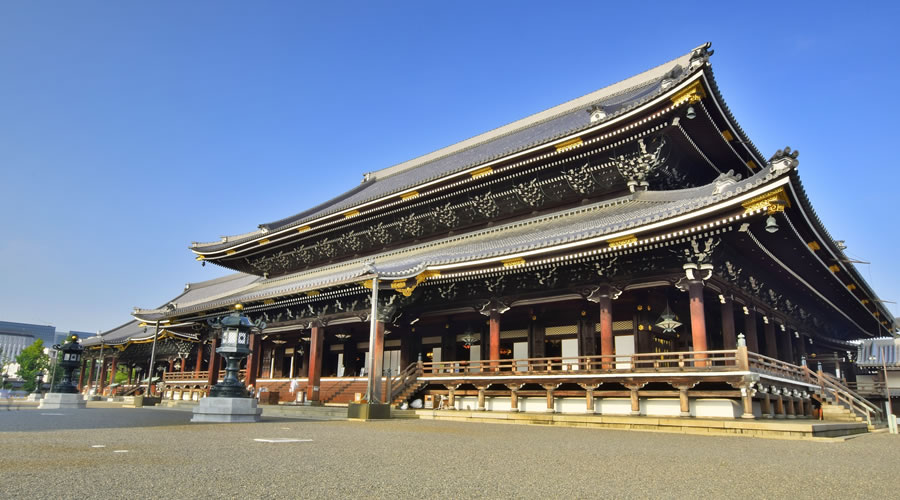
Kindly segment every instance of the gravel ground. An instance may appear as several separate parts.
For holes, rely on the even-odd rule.
[[[593,497],[638,498],[742,497],[751,498],[894,498],[899,488],[900,437],[879,433],[842,441],[800,441],[510,425],[404,420],[361,423],[345,421],[267,420],[256,424],[188,424],[188,412],[148,409],[93,409],[77,411],[22,410],[0,413],[0,498],[341,498],[358,497],[381,498],[589,498]],[[274,443],[253,440],[274,438],[312,440]]]

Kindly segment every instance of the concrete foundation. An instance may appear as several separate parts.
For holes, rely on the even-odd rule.
[[[84,398],[81,394],[58,393],[48,393],[41,401],[38,407],[40,409],[82,409],[86,408],[86,402]]]
[[[347,413],[348,418],[365,420],[378,419],[387,419],[391,418],[391,409],[389,404],[369,403],[349,403]]]
[[[193,410],[192,422],[237,423],[258,422],[263,409],[257,408],[257,402],[255,398],[204,397]]]

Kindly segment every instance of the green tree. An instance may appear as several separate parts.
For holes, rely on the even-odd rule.
[[[17,375],[24,380],[24,385],[23,389],[29,392],[33,391],[35,387],[35,377],[37,373],[45,371],[49,364],[49,356],[44,353],[44,345],[42,340],[38,339],[34,343],[27,347],[16,357],[16,361],[19,365]]]

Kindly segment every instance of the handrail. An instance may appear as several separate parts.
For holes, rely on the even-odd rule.
[[[417,376],[421,374],[420,369],[421,369],[419,361],[411,364],[409,366],[397,375],[390,378],[389,386],[391,391],[387,400],[392,403],[397,397],[417,380]]]
[[[801,380],[809,380],[802,367],[760,354],[753,352],[748,352],[747,354],[750,367],[756,371],[769,373],[774,375],[790,377]]]
[[[823,372],[814,372],[804,365],[803,368],[806,376],[815,381],[820,387],[822,394],[826,399],[830,396],[833,398],[836,404],[843,404],[856,413],[865,415],[867,419],[871,422],[873,413],[881,421],[884,417],[883,413],[879,407],[859,395],[844,385],[838,380]]]
[[[489,360],[430,362],[423,363],[423,375],[436,376],[453,376],[491,372],[534,373],[558,373],[562,372],[603,373],[678,371],[741,370],[737,349],[736,350],[700,351],[653,353],[638,353],[627,355],[562,356],[554,357]]]

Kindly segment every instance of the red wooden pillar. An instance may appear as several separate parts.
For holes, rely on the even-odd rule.
[[[320,402],[320,382],[323,358],[324,338],[324,328],[320,325],[316,325],[311,327],[310,356],[307,389],[307,395],[310,402],[316,404]]]
[[[111,360],[109,374],[110,372],[109,380],[110,384],[115,383],[115,377],[117,369],[117,359],[118,358],[114,357]]]
[[[794,337],[792,332],[784,326],[780,326],[783,330],[780,334],[784,340],[783,345],[784,349],[783,350],[784,361],[791,363],[795,363],[794,356],[794,352],[793,345]]]
[[[745,316],[745,330],[744,334],[746,338],[747,347],[750,352],[760,353],[757,332],[757,324],[756,311],[747,306]]]
[[[199,373],[202,369],[203,355],[203,343],[199,342],[196,346],[196,359],[194,371],[194,376],[199,378]]]
[[[705,323],[705,316],[703,294],[703,283],[700,281],[691,281],[688,285],[688,289],[690,300],[691,326],[693,351],[707,351],[707,341]],[[695,354],[695,359],[702,359],[708,356],[705,354]],[[705,362],[695,362],[695,366],[705,366]]]
[[[102,394],[102,393],[106,386],[106,378],[108,366],[107,360],[104,357],[101,361],[100,375],[100,379],[98,389],[98,394]]]
[[[77,388],[79,392],[83,389],[83,385],[85,373],[85,369],[87,366],[87,359],[82,357],[81,367],[79,371],[79,379]]]
[[[220,356],[216,353],[217,341],[217,337],[210,338],[210,354],[208,375],[207,380],[208,394],[212,387],[218,383],[218,374],[220,365],[219,360]]]
[[[383,393],[382,372],[383,368],[384,342],[384,333],[385,327],[383,321],[376,321],[376,326],[374,340],[374,346],[372,350],[372,374],[376,383],[373,386],[373,400],[377,402],[387,402],[382,397]]]
[[[731,297],[724,297],[721,306],[723,341],[723,348],[727,350],[736,349],[737,347],[737,342],[735,330],[734,314],[733,301]]]
[[[180,372],[183,373],[186,371],[187,362],[187,358],[183,358],[185,359],[181,359],[180,368]]]
[[[612,298],[608,295],[599,297],[599,302],[600,309],[600,324],[601,344],[602,366],[604,370],[612,369],[612,357],[615,353],[614,344],[613,326],[612,303]]]
[[[766,345],[766,355],[772,358],[778,359],[778,352],[777,341],[775,333],[775,327],[773,319],[770,317],[764,326],[764,330]]]
[[[170,358],[168,361],[168,368],[167,372],[170,373],[174,371],[174,358]]]
[[[95,361],[96,360],[92,359],[90,361],[88,378],[87,383],[87,387],[91,387],[93,383],[94,379]]]
[[[257,333],[251,333],[250,337],[249,348],[251,352],[248,358],[246,366],[245,385],[249,386],[254,385],[255,386],[257,378],[260,354],[260,346],[261,342]]]
[[[489,319],[489,360],[500,360],[500,313],[495,310],[490,312]]]

